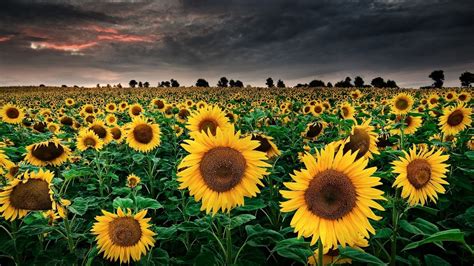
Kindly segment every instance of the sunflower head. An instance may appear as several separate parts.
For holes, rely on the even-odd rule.
[[[209,132],[214,136],[218,127],[224,130],[230,126],[230,123],[229,123],[225,113],[221,110],[221,108],[217,106],[207,106],[209,107],[199,109],[191,114],[188,118],[188,122],[186,126],[192,134],[196,132],[205,132],[203,133]]]
[[[94,132],[104,143],[104,144],[108,144],[112,139],[112,137],[109,129],[102,120],[96,120],[95,121],[91,123],[88,127],[88,129]]]
[[[90,148],[97,150],[98,150],[102,149],[104,144],[102,140],[94,133],[94,131],[85,129],[87,130],[82,130],[79,134],[77,138],[77,146],[78,150],[83,151],[84,151]]]
[[[130,147],[138,151],[144,152],[148,152],[154,149],[160,145],[160,128],[158,124],[149,123],[148,121],[143,118],[139,117],[135,117],[132,122],[132,123],[128,125],[126,141]]]
[[[412,108],[414,101],[412,96],[406,93],[400,93],[392,99],[392,113],[397,114],[395,115],[400,115],[408,113]]]
[[[376,143],[377,135],[374,131],[374,127],[370,125],[371,118],[360,125],[354,125],[351,132],[350,136],[344,141],[343,148],[344,152],[350,151],[354,152],[358,151],[356,158],[360,158],[363,157],[368,158],[372,158],[372,154],[379,154],[378,149]]]
[[[67,161],[71,152],[70,148],[65,145],[61,144],[58,139],[54,139],[34,144],[30,145],[26,147],[27,153],[25,160],[29,163],[33,165],[41,167],[49,165],[56,166],[61,165]]]
[[[260,145],[255,149],[258,151],[265,152],[267,156],[269,159],[280,155],[281,153],[274,142],[272,137],[261,134],[256,133],[251,135],[251,139],[259,141]]]
[[[130,174],[127,178],[127,187],[131,188],[135,188],[141,181],[140,177],[139,177],[134,174]]]
[[[305,139],[310,140],[314,140],[318,138],[324,131],[325,126],[326,128],[326,123],[322,122],[314,122],[308,124],[305,131],[301,133],[301,136]]]
[[[444,109],[443,114],[440,118],[439,126],[441,127],[441,131],[445,134],[450,135],[455,135],[464,130],[466,127],[471,126],[472,120],[471,116],[472,114],[472,108],[466,108],[463,103],[453,107],[448,107]]]
[[[4,122],[11,124],[20,124],[25,116],[25,114],[23,110],[19,107],[15,105],[9,104],[5,104],[0,111],[0,116]]]

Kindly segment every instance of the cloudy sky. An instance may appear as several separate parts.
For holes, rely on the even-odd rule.
[[[445,86],[459,86],[459,74],[467,70],[474,72],[474,0],[327,0],[286,0],[193,0],[143,1],[12,1],[0,0],[0,86],[37,84],[59,85],[63,84],[92,86],[96,84],[117,83],[127,84],[130,79],[149,81],[153,86],[162,80],[176,79],[182,84],[191,86],[201,76],[214,85],[221,76],[241,80],[246,84],[263,86],[267,77],[284,80],[288,86],[316,79],[334,82],[349,76],[361,75],[367,82],[377,76],[396,80],[400,86],[415,87],[432,84],[428,76],[433,69],[444,69],[446,78]]]

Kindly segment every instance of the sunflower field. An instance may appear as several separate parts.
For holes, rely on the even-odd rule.
[[[11,88],[0,89],[0,265],[99,265],[120,264],[157,265],[327,265],[350,263],[360,265],[473,265],[474,213],[474,143],[472,90],[468,88],[449,88],[420,90],[357,88],[148,88],[144,89],[112,88]]]

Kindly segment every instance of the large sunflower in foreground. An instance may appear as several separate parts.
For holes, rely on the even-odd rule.
[[[447,185],[446,176],[445,174],[448,170],[449,165],[444,163],[449,159],[449,155],[443,155],[441,150],[435,151],[433,148],[432,150],[424,149],[417,150],[415,145],[408,153],[404,151],[405,156],[392,163],[394,167],[392,171],[398,175],[392,187],[402,188],[401,196],[406,199],[410,205],[414,205],[419,204],[424,205],[429,198],[435,203],[438,196],[436,195],[439,193],[445,193],[445,188],[441,185]]]
[[[134,261],[139,261],[142,255],[146,255],[147,251],[154,246],[155,241],[152,237],[156,234],[148,228],[151,228],[150,218],[145,218],[147,211],[143,210],[133,216],[131,211],[124,212],[119,208],[116,214],[102,210],[103,215],[94,217],[96,220],[91,231],[96,237],[99,253],[104,252],[104,257],[111,261],[115,261],[120,260],[120,263],[129,263],[131,258]]]
[[[77,138],[77,146],[78,150],[83,151],[84,151],[90,148],[93,149],[98,150],[102,149],[104,144],[102,140],[91,130],[82,130],[79,134]]]
[[[308,237],[312,236],[311,245],[315,244],[320,237],[325,248],[337,248],[338,243],[344,247],[348,245],[353,247],[361,235],[369,239],[369,232],[374,235],[375,231],[368,219],[378,220],[382,218],[375,215],[371,208],[382,210],[385,209],[374,200],[384,200],[383,191],[373,188],[377,185],[381,185],[380,178],[372,176],[376,172],[376,167],[367,168],[368,160],[364,158],[356,160],[356,154],[349,151],[345,154],[341,148],[336,152],[336,145],[330,144],[313,156],[308,153],[302,158],[305,168],[291,175],[293,182],[285,182],[284,185],[290,190],[281,190],[280,192],[287,201],[281,203],[281,212],[288,212],[296,211],[290,223],[299,236]]]
[[[221,110],[218,106],[207,106],[206,108],[202,108],[198,110],[193,112],[188,118],[188,122],[186,128],[190,130],[191,133],[198,132],[205,132],[210,131],[212,135],[216,135],[216,129],[220,128],[225,131],[230,125],[226,116],[226,113]]]
[[[59,139],[54,139],[42,142],[33,144],[26,147],[27,153],[24,160],[33,165],[41,167],[49,165],[56,166],[61,165],[67,161],[71,152],[69,147],[60,143]]]
[[[343,140],[342,148],[344,152],[350,151],[354,152],[358,151],[356,159],[363,157],[372,159],[372,154],[379,154],[377,143],[377,135],[374,130],[374,127],[370,125],[371,119],[369,119],[360,125],[353,125],[350,136],[344,141]]]
[[[265,167],[271,166],[265,162],[266,157],[265,153],[256,150],[260,144],[258,141],[251,140],[250,136],[244,138],[240,138],[240,132],[235,133],[233,125],[225,130],[216,129],[216,135],[201,133],[196,133],[193,140],[185,140],[186,144],[182,144],[183,148],[190,153],[182,161],[179,166],[180,171],[177,174],[180,185],[179,189],[189,189],[190,195],[194,196],[196,201],[202,201],[202,205],[201,210],[206,210],[207,213],[211,212],[215,214],[221,209],[223,211],[229,211],[236,206],[244,205],[244,197],[254,197],[260,191],[257,185],[263,186],[261,180],[265,174],[267,174]]]
[[[22,109],[14,105],[9,104],[5,104],[0,110],[0,116],[4,122],[12,124],[17,124],[21,123],[25,115],[25,114]]]
[[[13,221],[15,219],[24,217],[28,212],[33,211],[58,210],[60,214],[64,214],[64,210],[62,206],[54,201],[52,186],[51,182],[54,176],[53,172],[40,170],[37,172],[25,172],[20,179],[15,178],[8,183],[2,190],[0,194],[0,211],[5,219]]]
[[[466,128],[471,126],[472,120],[471,116],[472,114],[472,108],[467,108],[463,105],[465,104],[461,104],[453,107],[448,107],[444,109],[443,114],[440,118],[439,126],[441,127],[441,131],[445,134],[450,135],[455,135]]]
[[[126,142],[132,149],[143,152],[148,152],[160,145],[160,128],[158,124],[149,123],[144,119],[140,117],[135,117],[132,122],[128,125],[127,129],[127,133]]]
[[[414,101],[412,96],[406,93],[400,93],[392,99],[392,105],[391,109],[392,113],[396,114],[397,115],[407,114],[412,108]]]

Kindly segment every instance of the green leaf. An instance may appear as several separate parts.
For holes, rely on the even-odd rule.
[[[157,200],[149,198],[146,198],[139,196],[136,197],[136,202],[138,209],[160,209],[164,207],[157,201]]]
[[[464,236],[464,234],[458,229],[452,229],[444,231],[438,232],[424,239],[419,241],[413,242],[405,246],[405,247],[402,251],[413,249],[425,244],[432,243],[438,241],[452,241],[456,242],[465,243]]]
[[[435,255],[429,254],[428,254],[424,256],[424,259],[427,266],[432,266],[430,265],[439,266],[450,266],[451,264],[443,259]]]
[[[238,227],[251,221],[255,219],[256,219],[256,217],[252,215],[248,214],[242,214],[231,218],[231,229]]]
[[[133,161],[137,163],[141,163],[145,157],[145,155],[140,153],[136,153],[138,154],[134,154],[132,157]]]
[[[243,211],[253,211],[261,209],[266,207],[266,205],[263,199],[257,198],[252,198],[248,200],[247,199],[244,206],[242,206],[238,207],[238,210]]]
[[[133,203],[132,199],[126,198],[122,198],[118,197],[114,199],[113,203],[113,207],[116,209],[120,208],[119,207],[123,209],[129,208],[133,208]]]
[[[439,210],[425,206],[417,205],[413,208],[421,210],[433,215],[438,215],[436,214],[440,211]]]
[[[247,225],[246,224],[245,229],[247,233],[248,240],[247,244],[250,246],[255,247],[259,247],[268,246],[271,244],[275,243],[284,239],[284,238],[280,233],[273,230],[262,227],[260,224],[256,224],[258,225]]]
[[[474,151],[468,151],[463,154],[470,160],[474,160]]]
[[[167,240],[173,238],[174,238],[175,235],[177,231],[177,227],[173,225],[174,226],[168,227],[157,227],[153,230],[157,233],[156,234],[155,238],[158,240]]]
[[[389,238],[392,234],[392,229],[388,228],[382,228],[384,229],[377,230],[376,235],[373,236],[373,238],[377,238],[384,239]]]
[[[340,246],[339,250],[339,254],[341,257],[348,258],[352,259],[352,260],[370,264],[381,265],[386,265],[386,263],[385,263],[376,257],[368,253],[362,251],[358,249],[355,249],[350,247],[342,248]]]
[[[69,211],[80,216],[84,215],[86,213],[89,206],[88,200],[85,199],[81,197],[78,197],[74,199],[72,203],[68,208]]]
[[[297,261],[303,264],[306,264],[308,257],[312,255],[313,253],[308,242],[306,242],[302,239],[294,238],[286,239],[278,242],[274,249],[279,255],[283,257],[292,259]]]
[[[407,232],[411,233],[415,235],[424,235],[424,232],[415,226],[411,224],[407,221],[405,220],[401,220],[399,223],[401,228]]]
[[[434,224],[428,221],[421,218],[417,218],[412,224],[417,227],[421,230],[426,234],[430,235],[434,233],[439,232],[439,228]]]

